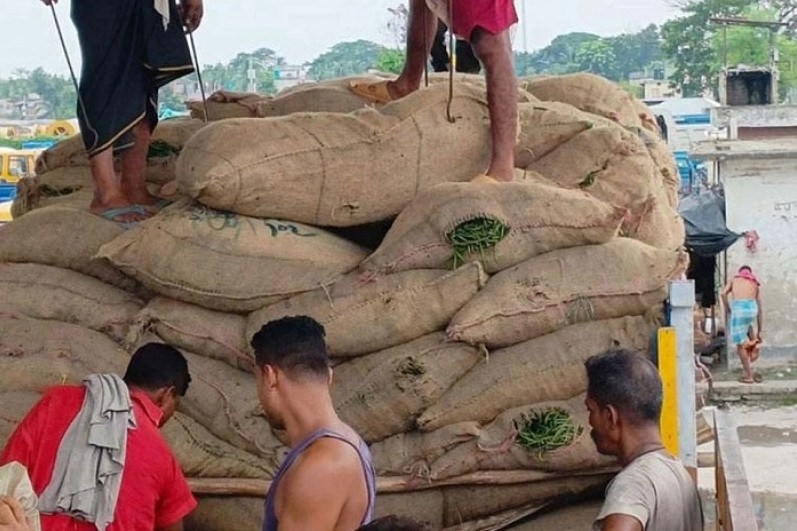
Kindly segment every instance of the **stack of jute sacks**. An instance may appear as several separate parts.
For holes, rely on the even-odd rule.
[[[468,183],[487,166],[490,150],[489,118],[481,79],[460,78],[450,108],[446,86],[439,83],[377,109],[352,101],[343,80],[300,89],[272,99],[249,95],[217,95],[210,116],[234,117],[205,125],[197,119],[162,123],[146,175],[154,187],[177,202],[127,232],[87,211],[91,195],[86,160],[74,139],[43,154],[39,176],[20,186],[15,221],[0,229],[0,386],[5,413],[0,418],[0,444],[47,385],[80,381],[87,372],[123,371],[130,350],[155,337],[185,351],[194,380],[177,417],[164,431],[202,500],[190,527],[203,530],[257,528],[262,518],[262,492],[286,450],[281,433],[272,431],[258,410],[249,339],[265,322],[291,315],[311,315],[325,326],[335,372],[332,397],[340,414],[370,443],[379,477],[378,513],[407,515],[439,529],[496,529],[556,499],[601,489],[617,467],[594,450],[583,403],[586,358],[613,347],[646,350],[669,281],[684,272],[683,227],[676,213],[677,170],[648,110],[618,87],[593,75],[522,79],[517,179],[511,184]]]

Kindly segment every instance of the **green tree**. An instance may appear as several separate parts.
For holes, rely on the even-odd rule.
[[[659,29],[656,25],[652,24],[640,32],[631,34],[624,34],[606,39],[609,43],[614,53],[616,70],[615,75],[618,81],[629,79],[629,74],[645,71],[648,66],[662,59],[661,42]]]
[[[673,85],[680,89],[684,96],[698,96],[715,87],[719,69],[718,52],[713,41],[715,28],[709,20],[713,17],[740,16],[755,0],[685,0],[681,6],[683,15],[662,25],[662,50],[674,67],[670,77]]]
[[[585,71],[597,74],[612,79],[617,79],[619,68],[614,50],[610,42],[606,39],[599,39],[582,43],[576,52],[574,59],[580,71]]]
[[[383,51],[383,47],[370,41],[364,40],[339,43],[312,61],[309,71],[309,75],[316,80],[320,80],[359,74],[366,72],[370,68],[375,68],[379,63],[380,56]]]
[[[403,68],[405,61],[405,55],[404,50],[383,48],[378,56],[375,68],[382,72],[386,72],[400,74]]]

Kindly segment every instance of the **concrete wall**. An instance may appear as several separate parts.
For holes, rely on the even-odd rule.
[[[764,309],[764,331],[765,347],[761,361],[797,361],[797,159],[741,160],[721,161],[721,178],[725,185],[727,225],[730,229],[739,233],[749,230],[756,230],[760,237],[756,253],[748,251],[742,239],[728,250],[728,262],[730,273],[745,264],[751,266],[762,282],[762,302]]]
[[[789,127],[797,125],[797,106],[791,105],[751,105],[747,106],[730,107],[726,106],[711,109],[711,124],[718,128],[729,127],[733,118],[737,127]]]

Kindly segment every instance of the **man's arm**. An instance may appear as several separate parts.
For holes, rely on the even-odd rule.
[[[730,313],[730,308],[728,296],[732,291],[732,283],[728,282],[723,289],[721,294],[721,298],[724,306],[726,310],[726,313]]]
[[[601,526],[601,531],[643,531],[642,524],[634,517],[623,514],[612,514],[603,519]]]
[[[185,26],[188,32],[194,32],[199,26],[203,16],[203,0],[183,0],[181,4],[183,20]]]
[[[331,446],[341,444],[330,440],[321,440],[309,448],[285,478],[280,487],[281,507],[278,508],[279,531],[331,531],[335,529],[354,484],[352,470],[357,470],[361,466],[355,454],[350,450]]]
[[[757,317],[757,331],[759,338],[761,337],[763,325],[763,308],[760,293],[760,287],[759,289],[756,298],[758,308]]]

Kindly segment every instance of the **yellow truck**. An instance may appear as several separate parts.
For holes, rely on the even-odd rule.
[[[35,176],[35,161],[39,152],[32,150],[18,150],[6,148],[0,148],[0,184],[12,184],[17,182],[21,178]]]

